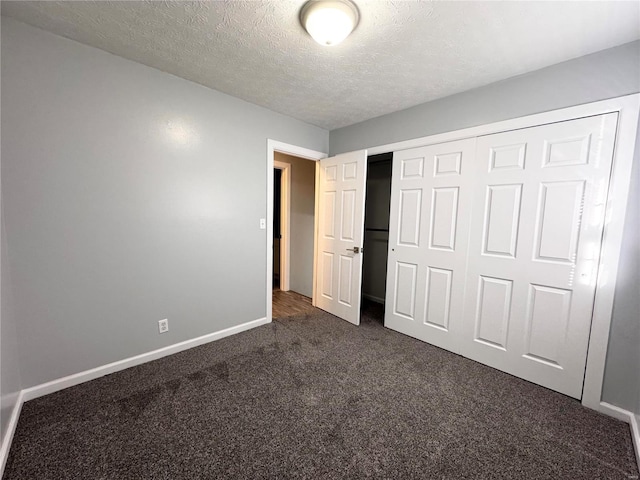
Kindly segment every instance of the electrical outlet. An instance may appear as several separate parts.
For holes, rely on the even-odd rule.
[[[158,322],[158,326],[159,332],[160,334],[168,332],[169,328],[168,323],[168,319],[164,319],[159,321]]]
[[[266,229],[266,219],[261,217],[259,223],[260,229]]]

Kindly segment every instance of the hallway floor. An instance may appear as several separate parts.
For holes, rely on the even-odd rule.
[[[306,313],[314,309],[311,298],[292,291],[283,291],[278,288],[273,289],[272,303],[273,309],[272,314],[274,319]]]

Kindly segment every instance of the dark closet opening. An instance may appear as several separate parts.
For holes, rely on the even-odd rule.
[[[389,232],[391,186],[393,153],[368,156],[366,187],[363,271],[362,289],[363,305],[374,303],[380,305],[384,305],[386,292],[386,284]]]

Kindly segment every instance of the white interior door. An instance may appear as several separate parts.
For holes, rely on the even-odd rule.
[[[581,398],[606,202],[617,120],[617,113],[608,114],[480,137],[477,142],[476,167],[472,175],[477,188],[474,193],[463,331],[461,353],[470,358],[576,398]]]
[[[393,163],[385,321],[385,326],[454,352],[459,351],[464,290],[468,235],[473,179],[471,172],[475,150],[475,138],[397,152],[393,154]]]
[[[317,307],[357,325],[360,320],[362,269],[362,254],[364,227],[364,210],[367,158],[367,150],[362,150],[324,159],[319,162],[319,214],[318,218],[316,302]]]

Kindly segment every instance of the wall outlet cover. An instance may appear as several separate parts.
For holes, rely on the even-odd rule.
[[[158,320],[158,325],[159,333],[164,333],[168,332],[169,328],[168,323],[168,319],[164,319],[159,321]]]

